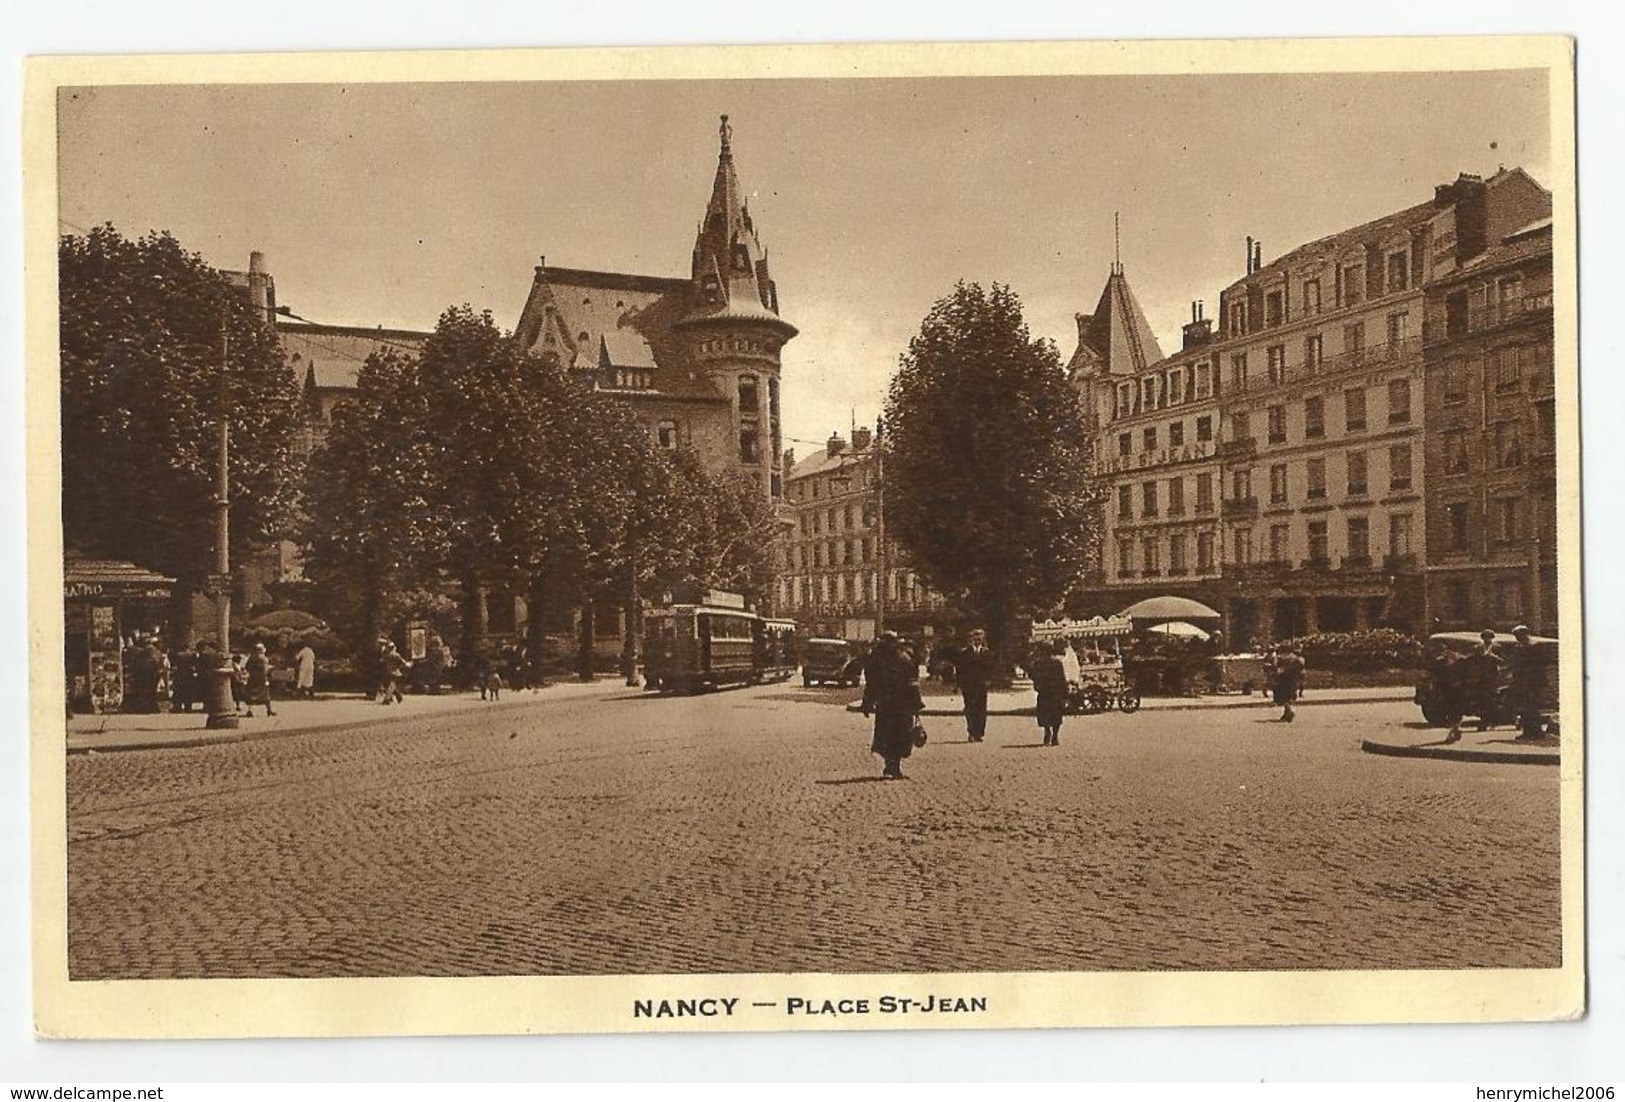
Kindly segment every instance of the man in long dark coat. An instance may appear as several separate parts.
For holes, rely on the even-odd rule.
[[[985,736],[988,688],[995,671],[993,652],[987,648],[985,631],[979,628],[971,631],[968,645],[960,650],[954,660],[957,683],[962,696],[968,737],[971,742],[982,742]]]
[[[1525,740],[1539,739],[1543,736],[1545,723],[1542,705],[1546,676],[1544,656],[1532,641],[1532,632],[1527,626],[1519,625],[1513,629],[1515,641],[1509,655],[1511,682],[1509,690],[1513,707],[1517,713],[1521,732],[1519,738]]]

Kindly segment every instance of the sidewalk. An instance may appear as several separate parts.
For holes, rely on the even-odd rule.
[[[1275,708],[1266,694],[1222,694],[1196,697],[1149,697],[1142,700],[1141,711],[1200,711],[1218,709]],[[1378,687],[1311,690],[1296,703],[1297,707],[1337,704],[1391,703],[1412,700],[1415,690],[1409,686]],[[1030,688],[989,692],[988,715],[993,716],[1031,716],[1034,712],[1034,692]],[[962,704],[958,694],[934,688],[925,691],[926,716],[956,716],[962,714]],[[859,711],[860,702],[848,705],[848,711]]]
[[[559,681],[533,692],[504,689],[501,701],[482,701],[475,691],[430,695],[407,695],[401,703],[385,705],[358,695],[318,696],[317,700],[280,700],[273,703],[275,714],[267,718],[258,707],[253,717],[239,716],[236,729],[211,730],[205,727],[206,716],[201,711],[146,714],[75,715],[67,724],[67,752],[74,753],[189,747],[366,727],[431,717],[511,709],[542,702],[634,692],[620,678],[605,675],[593,682]]]
[[[1465,726],[1459,741],[1448,745],[1444,742],[1446,731],[1442,728],[1407,728],[1385,732],[1375,737],[1362,740],[1361,749],[1367,753],[1392,756],[1475,762],[1544,765],[1560,765],[1560,739],[1554,736],[1528,741],[1519,740],[1517,728],[1503,727],[1480,732]]]

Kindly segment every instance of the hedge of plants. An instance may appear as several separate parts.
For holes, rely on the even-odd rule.
[[[1362,673],[1389,670],[1412,670],[1420,664],[1421,644],[1415,637],[1390,629],[1371,629],[1366,631],[1322,633],[1303,636],[1284,641],[1303,657],[1308,669]]]

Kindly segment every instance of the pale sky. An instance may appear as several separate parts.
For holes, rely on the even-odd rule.
[[[683,277],[716,164],[718,114],[729,113],[738,172],[778,284],[782,315],[801,330],[783,354],[784,434],[798,452],[877,414],[891,370],[929,306],[961,280],[1009,282],[1022,298],[1033,334],[1053,338],[1065,359],[1076,345],[1074,313],[1092,309],[1111,264],[1113,211],[1122,212],[1122,263],[1165,352],[1175,350],[1192,298],[1216,312],[1219,289],[1243,274],[1244,237],[1261,238],[1266,261],[1300,243],[1430,198],[1434,184],[1519,164],[1550,185],[1546,74],[1510,71],[1442,74],[446,84],[111,87],[64,93],[61,108],[61,216],[65,233],[110,221],[128,236],[165,228],[218,268],[245,268],[250,250],[265,251],[281,303],[319,323],[427,329],[454,302],[489,308],[505,329],[515,324],[539,256],[554,265]]]

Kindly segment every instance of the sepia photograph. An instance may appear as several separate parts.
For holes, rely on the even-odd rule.
[[[51,59],[30,67],[30,425],[36,1009],[43,1032],[73,1036],[983,1028],[1045,1025],[1540,1020],[1584,1013],[1583,712],[1572,47],[1547,38],[1353,42],[982,48],[963,55],[895,47],[424,55]]]

